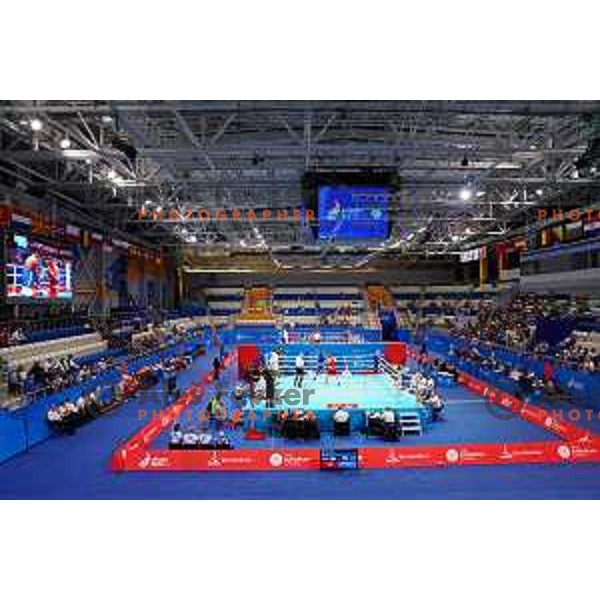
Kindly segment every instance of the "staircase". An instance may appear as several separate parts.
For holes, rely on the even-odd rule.
[[[245,290],[243,303],[241,312],[237,319],[237,324],[262,324],[275,325],[276,321],[273,309],[273,294],[271,289],[267,287],[252,287]]]
[[[363,289],[363,298],[365,310],[364,315],[364,327],[370,329],[379,329],[381,326],[375,303],[370,292],[370,289],[376,286],[369,286]]]
[[[396,334],[398,323],[397,307],[392,293],[383,285],[377,285],[366,287],[366,303],[368,307],[368,311],[373,315],[373,319],[376,320],[376,327],[382,329],[382,336],[384,340],[397,340]]]
[[[395,303],[394,298],[390,291],[384,285],[372,285],[366,287],[368,301],[371,308],[375,310],[379,308],[383,308],[391,310],[395,308]]]
[[[423,429],[421,418],[418,412],[401,412],[399,416],[399,423],[402,435],[422,435]]]

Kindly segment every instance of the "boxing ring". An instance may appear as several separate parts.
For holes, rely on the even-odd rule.
[[[556,436],[557,440],[507,443],[422,445],[403,448],[401,444],[365,446],[354,448],[345,447],[343,441],[335,448],[273,446],[266,448],[243,447],[229,450],[178,450],[156,449],[151,446],[161,433],[169,430],[185,411],[203,396],[205,387],[212,382],[212,373],[204,377],[203,383],[193,387],[175,403],[158,414],[143,428],[114,452],[110,466],[115,472],[134,471],[262,471],[313,470],[339,468],[374,469],[388,468],[447,467],[453,468],[472,465],[557,464],[569,464],[583,462],[600,463],[600,436],[548,412],[543,408],[524,403],[516,398],[464,373],[459,375],[459,383],[498,408]],[[313,408],[317,411],[333,409],[325,396],[320,400],[316,395]],[[227,358],[226,368],[236,368],[239,364],[239,354]],[[393,348],[392,354],[396,356],[413,356],[413,350]],[[402,409],[402,402],[412,401],[399,395],[396,410]],[[327,384],[328,397],[332,399],[335,382]],[[363,374],[364,381],[383,376]],[[353,375],[359,388],[363,382],[359,375]],[[366,385],[365,393],[371,389]],[[366,405],[360,410],[369,409]]]
[[[405,418],[416,419],[422,424],[430,421],[431,417],[429,410],[418,403],[415,395],[396,387],[385,373],[346,375],[342,374],[339,379],[330,377],[328,382],[325,375],[306,377],[302,388],[294,386],[294,376],[284,375],[278,380],[278,389],[283,390],[287,393],[291,390],[295,391],[293,404],[284,397],[270,406],[264,399],[257,403],[248,400],[244,408],[245,424],[259,431],[269,431],[273,416],[285,411],[291,414],[297,411],[308,413],[318,421],[320,431],[333,431],[333,414],[340,408],[349,413],[351,430],[362,429],[365,425],[365,416],[367,412],[392,409],[399,423]]]

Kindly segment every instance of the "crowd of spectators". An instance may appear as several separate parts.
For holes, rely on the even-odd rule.
[[[104,355],[93,361],[76,358],[71,355],[58,358],[47,358],[34,361],[29,367],[23,365],[7,366],[8,391],[10,396],[17,397],[24,395],[45,395],[86,383],[96,377],[113,369],[125,359],[130,360],[165,349],[171,345],[193,338],[198,332],[176,326],[169,328],[150,326],[145,331],[125,344],[120,352]],[[153,366],[154,371],[159,371],[183,368],[178,362],[183,361],[181,356],[164,362],[160,362]]]
[[[288,325],[284,325],[281,329],[281,340],[282,344],[295,343],[307,343],[318,344],[322,342],[335,343],[360,343],[364,338],[358,331],[352,330],[350,326],[345,330],[332,332],[325,329],[322,331],[318,326],[306,328],[300,330],[295,327],[294,322]]]
[[[9,394],[16,396],[24,394],[50,393],[65,389],[69,387],[83,384],[95,377],[107,371],[115,366],[115,357],[105,357],[93,362],[82,364],[71,355],[61,358],[49,358],[35,361],[28,370],[22,365],[8,368],[8,384]]]
[[[93,419],[115,405],[122,403],[125,397],[123,391],[123,382],[118,383],[120,384],[115,385],[108,402],[101,400],[105,390],[99,387],[92,391],[86,394],[82,393],[75,401],[67,400],[65,402],[51,406],[47,413],[47,419],[51,427],[57,431],[63,433],[73,434],[77,427],[86,422]]]
[[[600,372],[600,356],[596,348],[585,345],[581,345],[576,335],[570,335],[562,342],[557,347],[552,354],[558,363],[576,370],[587,373],[595,373]],[[547,350],[546,354],[551,353]]]
[[[285,306],[279,309],[282,315],[292,322],[293,316],[311,316],[316,315],[317,319],[317,324],[321,326],[353,326],[360,324],[362,311],[360,307],[352,304],[351,302],[344,302],[334,307],[324,307],[318,299],[314,300],[307,300],[304,298],[300,298],[296,301],[286,301]]]
[[[72,433],[76,427],[117,406],[136,394],[139,390],[154,385],[163,377],[173,377],[177,371],[189,365],[190,357],[183,355],[179,355],[162,360],[141,369],[132,374],[123,373],[117,383],[112,386],[98,387],[88,393],[82,392],[76,401],[69,400],[51,407],[47,414],[47,418],[52,427],[61,432]],[[171,387],[167,391],[176,398],[178,394],[177,388]]]
[[[486,341],[512,348],[525,349],[531,346],[535,338],[536,326],[536,318],[545,313],[536,296],[524,296],[518,295],[506,306],[493,306],[482,307],[475,318],[453,326],[451,331],[466,339]]]
[[[459,337],[472,343],[482,342],[500,346],[539,358],[550,357],[554,359],[560,364],[585,372],[597,372],[600,368],[600,357],[593,347],[579,345],[576,335],[571,335],[552,348],[547,342],[536,338],[538,319],[559,319],[569,316],[582,316],[588,314],[588,307],[583,299],[570,299],[563,296],[541,296],[533,294],[518,294],[508,305],[487,308],[479,312],[477,318],[462,324],[457,324],[451,328],[451,332]]]
[[[562,389],[553,374],[553,368],[549,368],[545,376],[541,377],[532,372],[528,372],[524,369],[501,360],[493,353],[488,356],[483,356],[476,347],[453,350],[452,354],[461,361],[469,363],[481,370],[491,372],[498,376],[502,376],[516,383],[517,387],[516,395],[521,399],[526,399],[537,391],[545,400],[568,399],[568,390]]]
[[[402,327],[411,327],[417,321],[425,325],[437,325],[445,327],[451,327],[468,321],[480,313],[490,310],[493,305],[493,301],[490,297],[472,298],[451,298],[441,295],[437,297],[420,299],[398,299],[396,312],[398,325]]]
[[[181,342],[191,338],[195,335],[195,331],[187,329],[180,325],[175,325],[169,328],[162,326],[151,324],[144,326],[141,330],[132,336],[127,349],[129,355],[134,356],[144,355],[150,351],[155,351],[163,349],[171,344]]]
[[[318,300],[316,303],[316,307],[319,314],[319,326],[340,326],[349,327],[356,324],[361,312],[359,308],[354,307],[349,303],[344,304],[332,310],[326,311],[322,311]]]

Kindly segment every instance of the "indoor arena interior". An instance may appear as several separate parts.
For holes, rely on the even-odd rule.
[[[581,499],[600,498],[600,101],[541,100],[386,100],[159,100],[0,100],[0,499]]]

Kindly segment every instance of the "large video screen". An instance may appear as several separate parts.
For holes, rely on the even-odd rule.
[[[333,239],[337,241],[368,240],[382,240],[388,238],[390,229],[389,208],[390,189],[385,187],[347,186],[320,186],[318,190],[318,236],[320,240],[326,240]]]
[[[72,257],[70,252],[32,239],[27,236],[12,232],[8,237],[7,243],[6,280],[6,295],[8,299],[21,300],[72,300],[73,293],[72,286]]]

